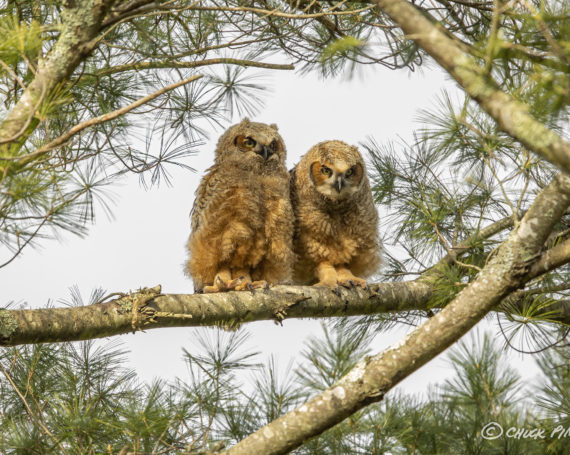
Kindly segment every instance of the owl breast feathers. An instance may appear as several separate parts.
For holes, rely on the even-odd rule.
[[[340,141],[326,141],[316,145],[307,152],[291,172],[291,198],[296,221],[294,239],[294,250],[298,257],[294,270],[294,281],[299,284],[315,284],[335,289],[338,285],[347,286],[366,286],[365,278],[378,271],[381,260],[381,244],[378,234],[378,218],[362,157],[356,148]]]
[[[195,291],[214,292],[232,289],[240,290],[289,281],[291,277],[293,261],[292,238],[294,225],[292,208],[289,197],[289,175],[285,166],[286,150],[276,126],[257,123],[245,119],[240,123],[231,127],[220,137],[216,151],[215,164],[207,170],[197,190],[191,217],[191,234],[188,242],[189,258],[186,268],[187,273],[193,278]]]

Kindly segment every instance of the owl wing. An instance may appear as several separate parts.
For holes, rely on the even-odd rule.
[[[207,211],[209,206],[213,201],[217,193],[218,184],[219,184],[221,180],[218,168],[215,164],[207,170],[206,173],[202,179],[198,188],[196,191],[196,195],[191,212],[191,229],[192,233],[197,232],[201,225],[203,216]]]

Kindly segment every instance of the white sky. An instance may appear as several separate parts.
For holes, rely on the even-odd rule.
[[[199,149],[199,154],[188,163],[199,171],[195,174],[171,167],[173,187],[163,186],[146,191],[140,187],[136,176],[128,178],[124,185],[113,187],[118,202],[113,210],[115,220],[107,220],[101,211],[87,238],[82,239],[66,234],[61,241],[44,241],[40,250],[28,249],[10,265],[0,271],[2,286],[2,304],[12,301],[17,303],[26,302],[32,307],[45,307],[48,303],[57,304],[58,299],[69,297],[69,287],[77,285],[86,302],[93,288],[101,287],[110,292],[122,292],[161,284],[164,293],[192,293],[191,281],[182,274],[182,266],[186,258],[185,243],[189,233],[189,214],[196,188],[204,170],[212,164],[215,144],[223,129],[211,131],[211,140]],[[288,164],[291,168],[311,146],[323,140],[338,139],[355,145],[373,135],[378,143],[410,137],[417,126],[413,121],[420,109],[432,107],[436,97],[443,89],[454,90],[454,84],[433,66],[424,70],[423,74],[377,68],[351,80],[320,80],[314,75],[300,77],[292,73],[274,73],[270,81],[274,90],[266,96],[266,107],[251,120],[277,124],[288,149]],[[186,370],[182,357],[182,347],[192,350],[192,328],[151,330],[147,332],[119,336],[130,350],[130,361],[141,379],[185,377]],[[309,335],[320,333],[320,322],[315,320],[285,320],[282,328],[271,321],[253,323],[246,326],[252,333],[250,346],[263,352],[264,357],[275,354],[282,369],[302,350],[303,342]],[[440,356],[402,382],[399,388],[406,392],[426,392],[428,383],[440,383],[453,372]],[[377,352],[398,340],[409,329],[404,327],[378,336],[372,351]],[[523,368],[527,377],[536,374],[536,366],[527,359]],[[522,358],[512,355],[513,364],[522,366]]]

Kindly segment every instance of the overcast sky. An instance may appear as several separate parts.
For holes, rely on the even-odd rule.
[[[2,286],[2,304],[11,301],[18,303],[26,302],[32,307],[44,307],[49,303],[59,306],[58,299],[69,298],[69,287],[77,285],[86,303],[92,290],[100,286],[110,292],[123,292],[161,284],[164,293],[192,293],[191,281],[183,275],[182,266],[186,257],[185,245],[189,232],[189,215],[196,188],[204,170],[213,163],[215,143],[225,128],[211,131],[210,139],[189,163],[197,173],[172,168],[172,187],[163,186],[146,191],[139,185],[137,176],[125,179],[123,185],[113,187],[117,202],[113,209],[114,220],[106,219],[101,210],[87,238],[83,239],[65,233],[60,241],[44,241],[39,250],[28,249],[11,264],[0,271]],[[410,139],[414,128],[419,127],[414,121],[419,109],[432,107],[443,89],[452,90],[455,84],[432,67],[419,74],[377,68],[351,80],[320,80],[314,75],[301,77],[292,73],[275,73],[267,80],[274,89],[265,96],[265,108],[251,120],[277,124],[288,149],[287,163],[290,169],[312,145],[324,140],[338,139],[356,145],[371,136],[379,143],[401,138]],[[120,336],[130,350],[130,361],[142,379],[184,377],[186,372],[182,357],[182,346],[191,349],[193,328],[151,330],[147,332]],[[310,334],[320,333],[319,320],[285,320],[282,328],[269,321],[248,324],[247,329],[253,333],[250,345],[255,349],[262,350],[265,357],[275,353],[282,369],[302,348],[303,341]],[[447,364],[440,357],[404,381],[399,387],[408,393],[425,391],[427,382],[439,383],[452,373]],[[375,353],[395,342],[408,331],[403,327],[388,333],[379,334],[374,345]],[[525,365],[526,374],[535,374],[536,369]],[[521,356],[512,356],[514,363],[520,365]],[[242,120],[236,116],[231,123]]]

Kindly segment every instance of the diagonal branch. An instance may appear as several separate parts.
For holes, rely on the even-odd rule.
[[[477,323],[505,297],[528,281],[528,272],[553,227],[563,214],[570,203],[570,178],[560,173],[537,197],[517,228],[513,231],[475,280],[468,286],[445,308],[411,333],[398,344],[375,356],[366,358],[358,363],[349,373],[330,388],[310,400],[298,408],[280,417],[244,439],[224,453],[228,455],[263,454],[286,454],[309,439],[332,427],[360,409],[383,398],[386,393],[402,380],[454,343]]]
[[[111,112],[87,120],[76,125],[66,132],[35,151],[29,154],[8,158],[4,158],[0,157],[0,160],[12,160],[17,161],[17,165],[11,168],[12,171],[24,166],[39,157],[48,153],[54,149],[65,144],[73,137],[89,127],[110,121],[129,112],[134,109],[153,100],[161,95],[177,88],[181,86],[197,80],[203,77],[202,75],[195,75],[193,76],[164,87],[128,105]]]
[[[295,70],[294,66],[290,64],[277,64],[261,62],[250,60],[227,58],[214,58],[190,62],[180,61],[175,61],[169,59],[158,61],[148,61],[122,65],[104,69],[97,73],[96,76],[105,76],[125,71],[154,69],[165,68],[194,68],[219,64],[234,65],[245,67],[254,67],[267,69],[284,70]]]
[[[8,157],[17,155],[21,147],[36,128],[40,121],[35,115],[36,107],[44,94],[49,95],[55,87],[66,79],[86,56],[93,50],[93,38],[99,33],[101,21],[114,0],[78,0],[74,2],[64,2],[61,13],[62,24],[61,32],[57,41],[47,55],[40,63],[34,77],[14,106],[0,124],[0,142],[16,137],[18,139],[0,145],[0,156]],[[0,170],[4,170],[1,165]]]
[[[515,216],[508,216],[489,225],[481,229],[473,235],[467,238],[457,245],[452,248],[450,252],[441,259],[434,265],[424,272],[424,276],[436,272],[440,266],[454,264],[458,257],[467,252],[475,245],[479,244],[483,240],[487,239],[505,230],[513,227]],[[525,212],[521,212],[520,216]]]
[[[570,144],[557,134],[535,119],[529,114],[527,106],[499,89],[499,85],[472,56],[461,50],[460,45],[438,28],[427,16],[406,0],[374,0],[380,9],[402,28],[406,35],[432,56],[497,123],[501,129],[531,150],[564,170],[570,173]]]

